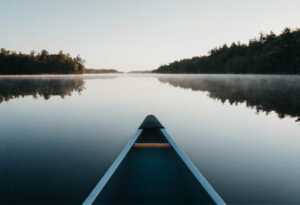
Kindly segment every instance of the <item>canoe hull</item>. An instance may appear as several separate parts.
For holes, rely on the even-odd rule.
[[[154,123],[158,127],[149,128],[149,122],[146,128],[141,127],[133,138],[125,147],[116,160],[85,201],[84,204],[89,204],[93,203],[98,204],[225,204],[224,202],[210,185],[204,177],[180,149],[170,137],[160,123]],[[160,146],[152,146],[157,143]],[[145,146],[139,146],[145,143]]]

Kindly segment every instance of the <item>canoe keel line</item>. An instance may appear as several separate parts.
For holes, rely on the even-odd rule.
[[[194,165],[175,143],[155,116],[149,114],[145,119],[137,131],[101,179],[83,202],[84,205],[95,204],[226,204],[223,200]]]

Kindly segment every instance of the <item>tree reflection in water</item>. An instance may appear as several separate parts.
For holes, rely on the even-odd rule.
[[[28,96],[32,96],[37,99],[38,97],[42,97],[47,100],[52,96],[61,96],[63,99],[65,96],[69,96],[74,92],[80,93],[84,88],[85,81],[81,78],[60,78],[46,77],[48,78],[42,77],[44,78],[0,78],[0,104],[4,101],[8,101],[16,98]]]
[[[234,104],[245,103],[247,107],[254,109],[258,112],[264,111],[267,114],[273,110],[277,113],[279,118],[283,118],[289,116],[298,118],[297,121],[300,121],[300,76],[249,75],[195,75],[191,76],[187,75],[166,75],[157,77],[160,82],[169,84],[176,87],[180,87],[186,89],[191,89],[194,91],[204,91],[208,92],[208,96],[213,99],[219,100],[224,104],[227,100],[231,105]]]
[[[11,100],[16,98],[28,96],[33,96],[36,100],[39,97],[43,97],[46,101],[52,96],[60,96],[63,98],[66,96],[71,96],[73,92],[81,93],[85,88],[85,80],[87,79],[91,80],[96,79],[111,79],[119,77],[118,75],[99,75],[94,75],[30,75],[0,76],[0,103]]]

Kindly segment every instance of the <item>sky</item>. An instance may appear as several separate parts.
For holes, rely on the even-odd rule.
[[[32,50],[39,51],[45,49],[52,53],[56,53],[61,50],[74,56],[79,55],[86,61],[85,65],[89,68],[108,68],[122,71],[155,69],[163,64],[167,64],[173,61],[196,56],[206,55],[210,49],[220,46],[226,43],[238,42],[247,43],[251,39],[258,36],[260,32],[267,33],[273,31],[278,35],[286,26],[294,29],[300,27],[300,0],[294,0],[41,0],[0,0],[0,46],[10,50],[28,53]]]

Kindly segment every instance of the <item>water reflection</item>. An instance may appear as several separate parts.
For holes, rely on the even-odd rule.
[[[220,100],[223,104],[227,101],[231,104],[245,103],[247,107],[253,108],[258,112],[264,111],[268,115],[272,110],[277,113],[279,118],[283,118],[289,116],[298,118],[297,121],[300,121],[300,76],[280,76],[248,75],[244,76],[238,75],[198,75],[192,76],[186,75],[184,76],[166,75],[157,77],[160,82],[169,84],[176,87],[180,87],[186,89],[191,89],[194,91],[203,91],[208,92],[208,96],[213,99]]]
[[[224,103],[228,101],[231,105],[236,104],[245,103],[247,107],[254,109],[258,112],[266,112],[267,116],[272,110],[277,113],[279,118],[283,118],[288,116],[297,118],[297,121],[300,121],[300,76],[281,76],[259,75],[170,75],[154,75],[162,83],[167,83],[173,86],[196,91],[201,91],[208,92],[208,96],[213,99],[218,100]],[[71,96],[73,92],[81,93],[85,88],[85,80],[102,79],[111,79],[119,77],[121,75],[100,75],[62,76],[30,76],[0,77],[0,103],[13,99],[28,96],[32,96],[36,99],[42,96],[46,101],[53,96],[62,96],[60,97]]]
[[[274,204],[274,202],[284,204],[300,204],[300,190],[299,125],[288,118],[281,120],[273,113],[266,117],[264,114],[255,116],[252,111],[244,106],[246,103],[254,107],[258,106],[271,110],[277,109],[286,115],[299,116],[299,77],[215,75],[147,75],[107,75],[0,77],[0,96],[9,95],[17,97],[38,95],[38,101],[30,96],[23,100],[16,99],[0,105],[0,204],[80,204],[100,179],[135,132],[138,126],[147,114],[152,113],[158,117],[176,142],[186,153],[226,202],[234,204]],[[46,102],[42,96],[49,93],[56,96],[72,94],[63,100],[55,96]],[[221,105],[221,100],[235,103],[246,102],[241,106]],[[218,101],[214,101],[205,95],[206,92]],[[80,96],[76,95],[80,88],[84,89]],[[287,106],[283,110],[277,106]],[[176,88],[172,86],[182,87],[187,89]]]
[[[8,76],[0,77],[0,103],[6,102],[12,99],[28,96],[32,96],[36,99],[42,97],[46,100],[50,99],[52,95],[53,96],[60,96],[62,99],[66,96],[71,96],[73,92],[81,93],[85,88],[85,79],[110,79],[115,78],[118,76],[110,75],[103,76],[95,75],[73,76],[62,76],[64,75],[56,76],[48,76]]]

